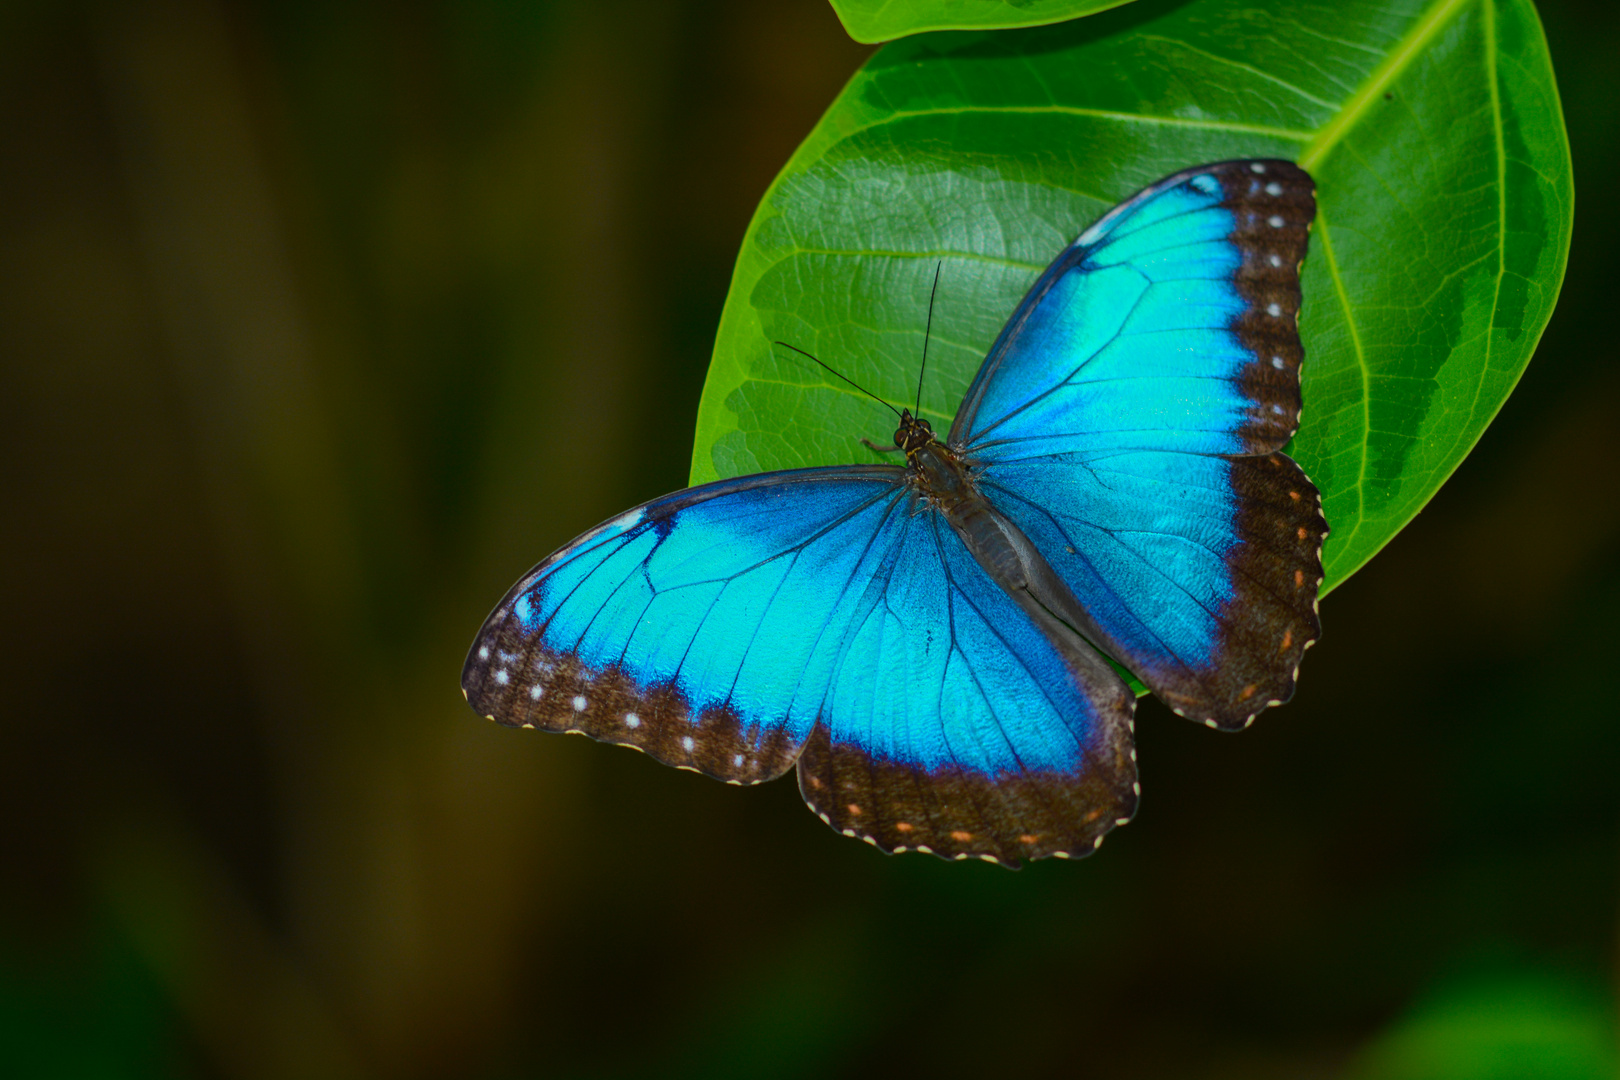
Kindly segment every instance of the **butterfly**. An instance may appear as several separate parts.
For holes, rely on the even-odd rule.
[[[1292,696],[1303,651],[1316,641],[1325,521],[1317,488],[1283,451],[1300,418],[1299,273],[1316,207],[1312,178],[1286,160],[1237,160],[1188,168],[1147,187],[1091,224],[1038,278],[990,349],[943,440],[907,408],[893,439],[906,464],[858,464],[761,473],[689,488],[639,506],[585,533],[540,563],[505,595],[478,633],[462,674],[463,691],[478,713],[510,726],[582,733],[736,785],[760,784],[796,768],[803,799],[831,828],[885,850],[1000,862],[1085,855],[1134,814],[1140,792],[1133,741],[1135,696],[1120,670],[1127,670],[1179,714],[1230,731]]]

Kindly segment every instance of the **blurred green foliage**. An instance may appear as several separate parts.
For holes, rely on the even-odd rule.
[[[1514,1080],[1523,1076],[1543,1080],[1582,1080],[1620,1075],[1620,1057],[1616,1053],[1612,997],[1591,985],[1544,970],[1521,973],[1489,971],[1458,979],[1436,989],[1359,1055],[1355,1065],[1346,1075],[1351,1080]]]
[[[89,922],[80,940],[54,941],[37,956],[18,955],[15,938],[5,941],[6,954],[0,957],[0,1047],[4,1048],[6,1075],[31,1080],[79,1080],[90,1077],[123,1080],[166,1077],[184,1066],[175,1010],[149,966],[111,926]]]
[[[685,483],[694,413],[736,253],[760,194],[863,59],[822,0],[573,0],[396,5],[134,0],[0,9],[0,439],[8,511],[0,517],[0,687],[0,1038],[32,1075],[314,1077],[1026,1074],[1195,1078],[1345,1076],[1441,1054],[1458,1076],[1496,1046],[1575,1070],[1612,1064],[1620,922],[1620,724],[1602,679],[1620,648],[1619,382],[1608,288],[1620,217],[1601,196],[1582,202],[1565,291],[1535,361],[1471,457],[1400,537],[1331,599],[1297,699],[1242,737],[1219,737],[1145,703],[1138,721],[1145,798],[1139,818],[1095,859],[1019,872],[882,855],[829,834],[785,784],[738,792],[597,744],[502,731],[470,715],[455,688],[462,655],[487,608],[530,563],[599,519]],[[1542,4],[1580,189],[1600,194],[1620,167],[1619,13],[1607,2]]]

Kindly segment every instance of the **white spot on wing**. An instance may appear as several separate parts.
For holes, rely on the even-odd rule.
[[[682,738],[682,746],[687,752],[691,752],[694,748],[694,740],[690,735]]]
[[[537,701],[543,696],[544,690],[541,685],[536,684],[531,687],[529,694],[530,698]]]
[[[1249,165],[1252,171],[1258,174],[1262,174],[1266,172],[1266,167],[1261,162],[1253,162]]]
[[[1278,196],[1282,194],[1282,186],[1278,183],[1274,181],[1267,184],[1265,189],[1268,194],[1274,196]]]
[[[1273,303],[1268,305],[1267,310],[1268,314],[1274,317],[1280,316],[1282,312],[1280,305]]]
[[[577,712],[581,712],[587,707],[588,703],[587,698],[581,695],[576,695],[571,702],[573,709]]]
[[[489,660],[490,652],[487,646],[481,646],[478,651],[478,655],[481,660]]]
[[[1268,220],[1268,224],[1274,228],[1281,228],[1284,224],[1284,219],[1278,215],[1272,215]]]
[[[510,677],[506,670],[502,669],[497,671],[494,676],[496,683],[503,686],[508,684]]]

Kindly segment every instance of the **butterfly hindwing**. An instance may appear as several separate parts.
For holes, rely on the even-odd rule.
[[[1222,728],[1239,728],[1263,708],[1291,697],[1302,654],[1320,633],[1315,604],[1321,577],[1320,548],[1326,529],[1315,490],[1295,463],[1281,453],[1249,457],[1206,456],[1158,451],[1132,451],[1067,460],[1057,456],[1001,463],[986,469],[986,493],[1045,552],[1084,604],[1071,621],[1085,636],[1119,659],[1175,711]]]
[[[832,827],[889,851],[918,849],[953,858],[980,857],[1014,865],[1019,859],[1088,854],[1110,828],[1134,814],[1137,780],[1129,726],[1134,702],[1125,685],[1088,645],[1030,601],[1021,603],[983,568],[938,512],[925,509],[896,516],[890,537],[872,555],[867,587],[852,608],[845,636],[847,651],[799,764],[801,793]]]
[[[867,466],[767,474],[690,489],[634,509],[573,542],[522,579],[490,616],[469,654],[462,685],[475,709],[505,724],[582,733],[642,749],[661,761],[739,784],[766,781],[799,762],[805,800],[834,827],[893,851],[920,848],[948,857],[977,855],[1003,860],[1087,852],[1100,836],[1135,809],[1135,771],[1129,731],[1131,701],[1116,676],[1091,670],[1097,659],[1067,627],[1037,625],[977,562],[937,512],[920,504],[893,467]]]
[[[1262,708],[1290,696],[1301,652],[1320,635],[1316,606],[1325,526],[1317,490],[1281,449],[1297,428],[1300,407],[1299,272],[1315,207],[1311,178],[1288,161],[1228,161],[1171,176],[1117,207],[1087,231],[1042,275],[1008,323],[968,392],[950,439],[979,466],[986,493],[1038,546],[1083,603],[1074,625],[1180,712],[1221,727],[1241,727]]]

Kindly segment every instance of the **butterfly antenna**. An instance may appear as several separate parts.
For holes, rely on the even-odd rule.
[[[866,389],[840,373],[811,354],[803,350],[782,341],[775,341],[774,344],[782,346],[802,355],[816,363],[829,372],[885,406],[900,415],[900,411],[891,404]]]
[[[936,272],[931,291],[927,318],[921,368],[919,372],[915,413],[920,413],[920,400],[926,366],[928,345],[931,334],[931,325],[932,315],[942,264],[942,260],[936,264]]]

